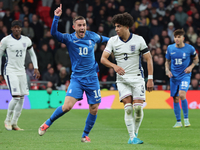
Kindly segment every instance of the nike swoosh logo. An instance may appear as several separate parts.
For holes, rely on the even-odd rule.
[[[172,55],[176,53],[174,52],[172,53],[170,54]]]
[[[116,50],[119,50],[121,48],[116,48]]]
[[[75,43],[79,41],[81,40],[74,41],[76,40],[72,41]]]
[[[96,99],[96,101],[100,101],[102,99],[100,98],[98,99]]]

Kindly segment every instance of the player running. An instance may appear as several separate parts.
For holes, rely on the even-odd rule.
[[[87,136],[95,123],[97,116],[98,107],[101,101],[100,87],[97,74],[98,70],[98,65],[95,60],[94,53],[94,47],[95,43],[108,42],[109,38],[102,36],[90,31],[86,31],[86,21],[84,17],[80,16],[76,17],[73,21],[73,27],[75,32],[71,34],[63,34],[57,31],[58,22],[60,17],[62,13],[62,4],[54,12],[54,19],[52,24],[51,33],[58,41],[63,43],[67,46],[69,53],[71,61],[72,67],[72,73],[69,87],[68,88],[63,106],[58,107],[47,121],[39,128],[38,132],[41,136],[45,134],[46,130],[50,127],[53,122],[67,112],[71,110],[75,103],[83,98],[84,90],[87,96],[87,100],[89,105],[89,112],[88,116],[86,120],[86,124],[82,135],[81,142],[90,142],[90,138]]]
[[[127,13],[119,14],[113,17],[112,22],[115,26],[115,29],[118,35],[111,37],[102,55],[101,61],[105,66],[114,68],[114,69],[117,74],[117,85],[119,93],[120,98],[120,102],[123,102],[124,106],[125,114],[124,118],[125,122],[130,138],[127,144],[141,144],[144,142],[137,137],[139,128],[143,119],[143,103],[145,100],[145,84],[144,80],[143,69],[141,65],[141,55],[147,60],[148,72],[148,76],[147,89],[149,92],[153,90],[153,67],[152,58],[144,39],[140,36],[130,33],[129,28],[133,25],[134,21],[130,14]],[[117,65],[109,61],[108,58],[112,52],[113,52],[117,62]],[[133,115],[133,105],[134,107],[134,118]]]
[[[4,69],[4,77],[9,88],[12,98],[9,104],[7,112],[7,116],[4,122],[5,124],[5,128],[8,130],[24,130],[20,128],[19,128],[17,124],[19,118],[22,110],[23,108],[24,99],[24,95],[28,95],[29,91],[27,83],[27,78],[24,65],[25,61],[26,52],[28,51],[30,55],[32,62],[34,66],[34,75],[37,78],[41,77],[40,76],[38,69],[37,59],[33,49],[31,40],[26,36],[21,35],[22,28],[22,24],[19,20],[14,20],[11,24],[11,26],[12,34],[9,35],[5,37],[1,40],[0,49],[0,69],[1,71],[1,60],[4,53],[5,51],[6,55],[6,61]],[[2,81],[3,77],[0,71],[0,81]]]
[[[172,127],[177,128],[182,127],[181,118],[181,111],[179,103],[179,99],[181,99],[181,103],[184,116],[184,125],[185,127],[189,127],[191,125],[188,118],[188,105],[186,97],[186,93],[189,87],[191,78],[191,72],[194,67],[199,61],[198,56],[195,51],[194,47],[188,44],[184,43],[184,35],[185,33],[183,29],[179,29],[175,31],[174,32],[174,39],[175,43],[168,46],[166,56],[166,60],[165,64],[166,74],[170,79],[170,91],[174,101],[174,112],[176,117],[177,123]],[[171,66],[169,67],[170,62]],[[171,67],[171,72],[170,70]]]

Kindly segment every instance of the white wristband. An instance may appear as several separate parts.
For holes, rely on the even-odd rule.
[[[153,75],[148,75],[148,79],[153,79]]]

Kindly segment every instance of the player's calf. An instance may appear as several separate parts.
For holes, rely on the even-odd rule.
[[[135,120],[136,122],[140,122],[140,121],[142,117],[142,104],[138,103],[139,104],[134,104],[134,110],[136,115],[135,116]]]

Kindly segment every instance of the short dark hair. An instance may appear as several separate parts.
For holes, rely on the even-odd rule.
[[[14,20],[13,22],[12,20],[11,27],[15,27],[13,26],[17,25],[22,28],[22,22],[18,20]]]
[[[124,26],[128,26],[129,28],[133,26],[134,21],[133,18],[129,13],[125,12],[125,13],[114,15],[112,19],[112,22],[115,26],[115,23],[117,23]]]
[[[174,34],[174,37],[178,36],[176,35],[180,35],[184,36],[185,35],[185,31],[182,29],[179,29],[175,30],[173,34]]]
[[[78,20],[87,20],[82,16],[76,16],[73,20],[73,24]]]

